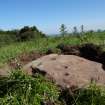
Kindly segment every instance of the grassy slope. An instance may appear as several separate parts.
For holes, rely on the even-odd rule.
[[[105,35],[93,35],[89,36],[83,36],[82,38],[72,37],[73,36],[69,37],[63,37],[65,38],[59,37],[60,38],[55,37],[43,38],[36,40],[24,42],[16,43],[14,43],[10,45],[6,45],[5,47],[1,47],[0,50],[0,63],[4,63],[5,62],[9,59],[15,57],[20,54],[24,52],[37,51],[45,52],[47,50],[45,49],[51,48],[55,48],[58,44],[62,43],[74,45],[74,44],[76,45],[84,43],[88,43],[101,44],[101,45],[104,44],[105,40],[104,42],[105,38]]]
[[[74,38],[70,39],[72,38],[67,38],[63,39],[61,38],[57,39],[53,38],[49,38],[45,39],[47,38],[44,38],[40,39],[27,42],[25,42],[15,43],[8,46],[2,47],[0,50],[0,62],[4,62],[3,63],[7,61],[9,59],[16,56],[17,55],[23,52],[38,51],[45,52],[47,48],[54,48],[60,43],[64,43],[62,42],[66,43],[70,43],[72,44],[79,43],[78,40],[79,39]]]

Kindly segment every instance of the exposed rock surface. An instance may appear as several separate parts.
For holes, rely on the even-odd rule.
[[[91,81],[95,81],[97,84],[101,84],[104,85],[105,83],[105,72],[102,68],[102,64],[88,60],[85,59],[74,55],[62,55],[53,54],[45,56],[44,56],[24,66],[23,69],[29,74],[37,73],[37,72],[42,74],[49,78],[50,79],[54,80],[56,84],[62,87],[63,88],[69,88],[75,86],[80,87],[85,86],[91,82]]]
[[[0,79],[2,77],[6,77],[10,74],[11,70],[9,66],[6,64],[4,65],[6,66],[0,67]]]

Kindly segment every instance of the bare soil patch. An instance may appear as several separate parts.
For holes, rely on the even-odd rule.
[[[18,56],[15,58],[9,60],[8,63],[10,67],[16,69],[20,68],[24,65],[34,60],[36,60],[36,59],[41,57],[45,55],[45,54],[34,51],[33,51],[29,53],[23,53]]]

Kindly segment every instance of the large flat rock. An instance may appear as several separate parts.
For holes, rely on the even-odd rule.
[[[96,62],[90,61],[86,59],[77,56],[71,55],[62,55],[53,54],[45,56],[44,56],[36,60],[31,62],[23,67],[24,70],[29,74],[35,73],[37,72],[43,74],[47,77],[54,80],[56,84],[64,88],[66,87],[70,88],[69,87],[75,86],[82,87],[88,85],[91,81],[95,81],[98,84],[104,85],[105,83],[105,72],[102,68],[102,64]]]

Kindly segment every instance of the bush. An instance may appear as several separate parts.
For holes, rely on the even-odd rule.
[[[26,26],[24,27],[17,33],[16,38],[17,36],[17,41],[25,41],[30,40],[35,38],[44,37],[45,37],[45,34],[44,34],[38,30],[35,26],[31,27]]]

